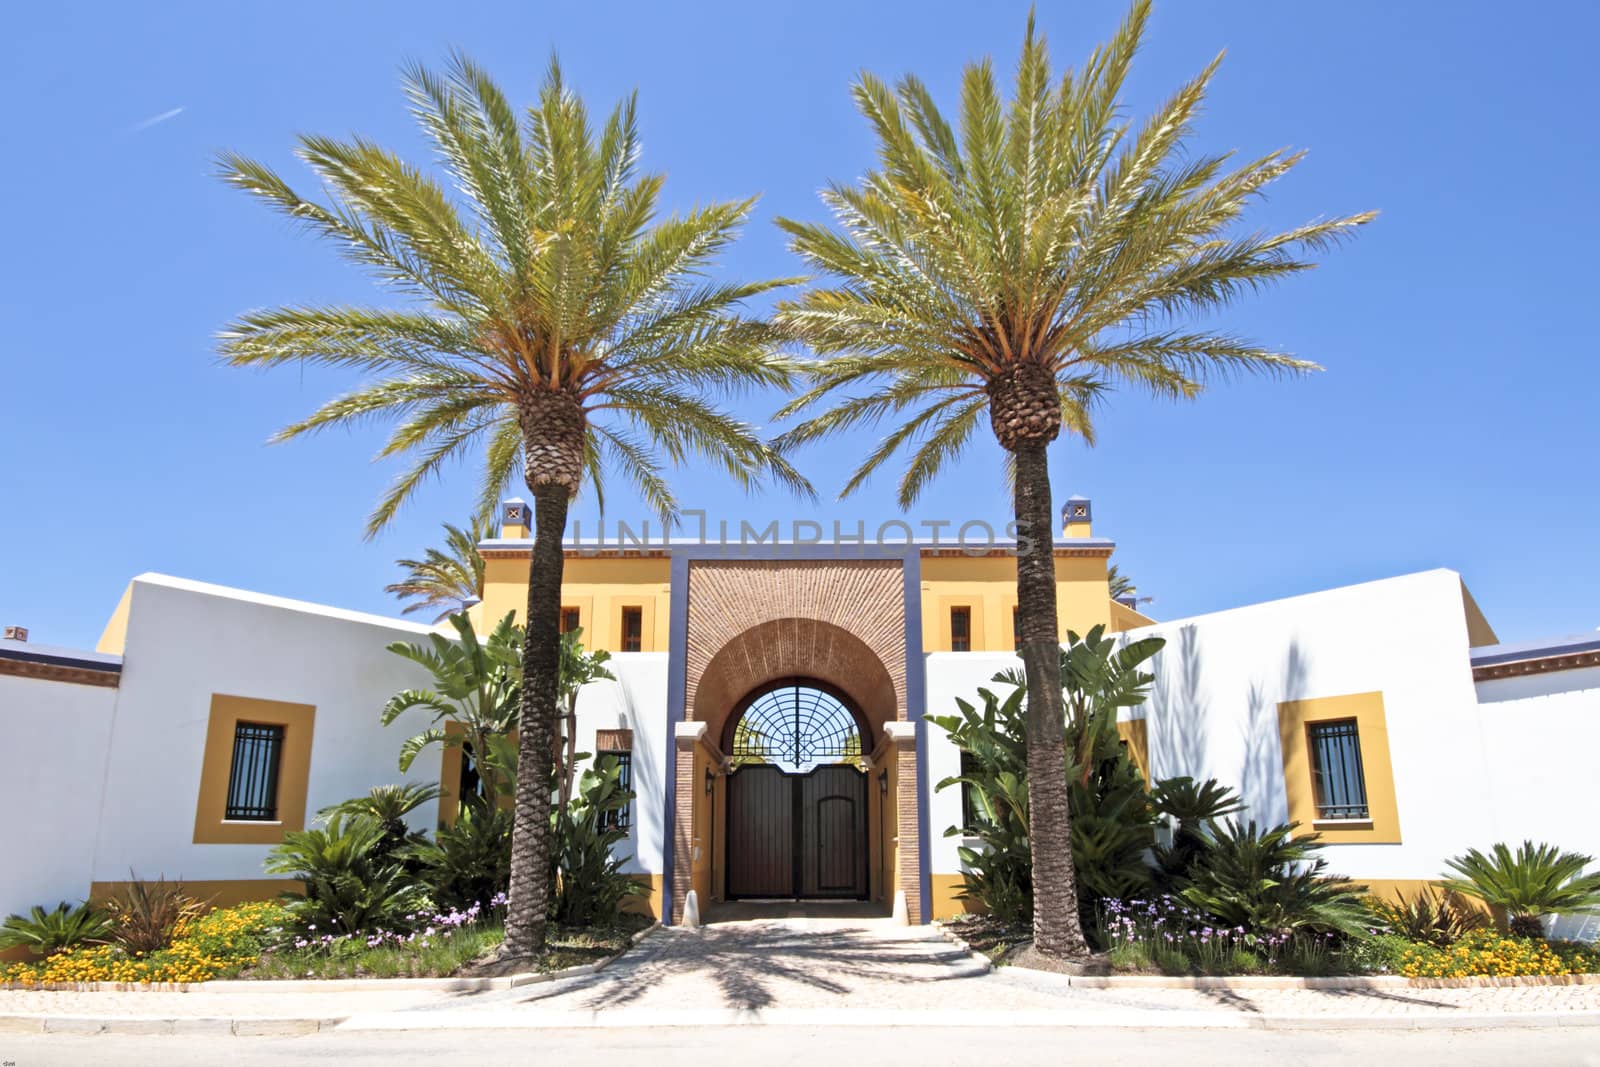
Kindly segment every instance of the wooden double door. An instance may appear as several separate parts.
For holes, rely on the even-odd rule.
[[[867,774],[849,765],[821,766],[805,774],[789,774],[774,766],[747,765],[733,772],[727,780],[726,893],[728,899],[869,899]]]

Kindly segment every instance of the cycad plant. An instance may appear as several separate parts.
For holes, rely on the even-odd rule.
[[[852,493],[901,449],[910,453],[897,494],[907,508],[934,475],[965,449],[984,420],[1005,454],[1014,490],[1021,646],[1028,682],[1036,945],[1052,956],[1087,952],[1075,909],[1066,782],[1058,775],[1065,717],[1054,679],[1059,646],[1048,447],[1064,429],[1093,442],[1092,407],[1120,384],[1165,397],[1194,398],[1212,377],[1239,373],[1300,374],[1314,366],[1226,332],[1185,323],[1221,310],[1238,297],[1312,266],[1310,258],[1372,217],[1365,214],[1319,221],[1276,233],[1239,229],[1247,205],[1302,158],[1279,150],[1242,163],[1185,144],[1218,63],[1212,63],[1136,127],[1118,101],[1150,9],[1137,0],[1112,42],[1094,52],[1081,70],[1056,77],[1030,16],[1010,101],[1004,100],[990,61],[975,62],[963,72],[959,118],[952,124],[919,79],[907,75],[892,87],[867,74],[854,85],[855,100],[877,139],[879,165],[855,185],[831,184],[822,195],[835,226],[781,219],[794,251],[828,283],[780,306],[779,321],[820,353],[811,386],[779,413],[805,420],[781,439],[785,447],[888,421],[891,429],[843,487]]]
[[[73,906],[63,901],[48,911],[41,906],[33,906],[27,916],[16,914],[8,916],[0,927],[0,949],[26,948],[41,956],[47,956],[85,944],[103,943],[113,936],[115,929],[111,916],[104,910],[85,901]]]
[[[1474,848],[1446,862],[1452,873],[1440,882],[1444,889],[1482,900],[1486,905],[1505,910],[1510,933],[1527,937],[1543,936],[1541,919],[1544,915],[1600,907],[1600,872],[1584,873],[1594,858],[1577,852],[1564,852],[1552,844],[1523,841],[1514,854],[1505,843],[1496,843],[1487,855]]]
[[[1242,823],[1231,818],[1225,822],[1208,821],[1205,830],[1207,846],[1197,858],[1179,895],[1184,901],[1226,926],[1244,927],[1247,939],[1262,935],[1286,936],[1302,932],[1362,935],[1370,917],[1360,898],[1366,888],[1326,873],[1326,860],[1321,857],[1316,834],[1294,835],[1295,823],[1260,828],[1254,820]]]
[[[385,826],[375,818],[333,814],[320,826],[285,833],[283,841],[272,848],[262,866],[267,873],[291,875],[302,884],[305,895],[285,904],[302,931],[318,935],[367,933],[376,929],[402,929],[407,917],[427,901],[423,887],[405,870],[400,858],[384,852]]]
[[[597,126],[553,61],[535,104],[519,113],[485,71],[458,55],[444,74],[415,65],[404,73],[405,94],[444,172],[444,181],[368,139],[302,136],[296,153],[313,171],[332,202],[304,198],[271,168],[237,154],[221,156],[222,177],[325,238],[402,300],[380,306],[293,306],[244,314],[220,335],[221,354],[234,366],[321,364],[360,372],[364,383],[278,433],[279,439],[380,419],[398,424],[379,454],[411,461],[370,516],[369,535],[381,529],[420,485],[455,459],[476,457],[483,468],[478,510],[488,512],[518,471],[532,494],[536,511],[527,608],[520,762],[505,956],[526,957],[545,945],[552,742],[557,706],[562,538],[569,504],[584,482],[599,496],[602,471],[620,472],[663,517],[677,510],[663,467],[699,455],[744,487],[769,475],[803,492],[810,487],[752,428],[719,405],[745,387],[786,386],[793,372],[771,325],[740,310],[746,301],[780,282],[711,282],[704,273],[746,220],[753,201],[715,202],[665,219],[657,216],[663,176],[640,173],[636,102],[631,96]]]
[[[479,515],[465,529],[445,522],[444,548],[428,548],[421,560],[402,559],[395,562],[407,572],[401,581],[386,586],[385,591],[407,602],[401,614],[437,609],[434,623],[440,622],[453,613],[466,610],[470,602],[482,600],[485,566],[477,545],[496,533],[493,519],[487,515]]]

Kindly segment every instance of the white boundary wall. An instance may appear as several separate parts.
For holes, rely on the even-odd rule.
[[[93,843],[102,800],[102,781],[107,760],[117,689],[0,675],[0,728],[4,733],[0,770],[8,812],[0,831],[0,919],[39,904],[51,909],[62,900],[75,905],[87,893],[93,864]]]
[[[1164,636],[1168,644],[1150,666],[1157,679],[1150,702],[1123,717],[1146,717],[1152,776],[1215,777],[1244,796],[1250,817],[1271,825],[1288,819],[1276,706],[1282,701],[1382,691],[1403,844],[1336,844],[1323,850],[1333,872],[1366,879],[1421,879],[1439,877],[1446,859],[1467,849],[1530,837],[1600,856],[1600,826],[1593,817],[1593,769],[1600,754],[1600,671],[1563,672],[1503,682],[1473,683],[1460,576],[1450,570],[1435,570],[1150,626],[1124,636]],[[1019,664],[1012,655],[939,653],[927,656],[928,711],[954,714],[956,695],[971,699],[996,671]],[[932,793],[933,784],[958,771],[959,755],[940,729],[931,725],[927,774],[934,873],[958,872],[957,839],[941,836],[960,817],[958,789]]]
[[[424,643],[432,627],[158,575],[143,575],[133,581],[120,688],[112,689],[0,676],[0,714],[16,744],[7,746],[6,781],[18,815],[0,833],[0,853],[12,859],[0,872],[0,916],[87,895],[91,883],[163,876],[171,880],[262,880],[269,845],[194,844],[192,833],[213,693],[315,705],[306,810],[308,825],[319,809],[386,783],[438,781],[442,756],[437,747],[423,754],[404,775],[396,767],[400,744],[431,721],[418,709],[384,728],[379,712],[395,691],[431,684],[426,671],[386,650],[391,642]],[[663,653],[615,654],[608,665],[618,680],[593,683],[579,695],[579,750],[592,752],[598,729],[628,728],[634,732],[634,803],[627,871],[660,873],[665,783],[667,656]],[[432,829],[439,807],[429,803],[410,816],[412,828]]]

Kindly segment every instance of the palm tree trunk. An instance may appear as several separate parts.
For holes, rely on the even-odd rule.
[[[1054,523],[1047,459],[1048,439],[1020,441],[1013,452],[1015,460],[1014,508],[1019,534],[1017,585],[1021,643],[1020,650],[1027,682],[1027,758],[1030,836],[1034,904],[1033,927],[1035,948],[1049,956],[1085,956],[1090,953],[1079,922],[1065,767],[1065,709],[1061,685],[1060,652],[1054,560]]]
[[[535,537],[531,554],[523,663],[524,678],[505,942],[500,954],[502,958],[524,958],[541,952],[545,947],[550,889],[552,738],[557,715],[560,649],[559,619],[564,557],[562,541],[570,496],[565,486],[545,483],[532,490],[535,500]]]

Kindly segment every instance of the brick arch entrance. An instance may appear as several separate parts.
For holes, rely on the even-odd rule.
[[[729,775],[735,772],[727,734],[753,694],[786,679],[809,679],[841,696],[860,720],[863,750],[858,762],[866,817],[865,895],[888,912],[897,891],[905,893],[909,919],[922,921],[921,850],[915,725],[908,714],[908,648],[921,645],[906,607],[908,585],[904,558],[712,560],[689,561],[682,584],[687,603],[674,611],[683,632],[682,720],[676,728],[670,913],[677,920],[687,893],[693,888],[704,909],[728,896]]]

